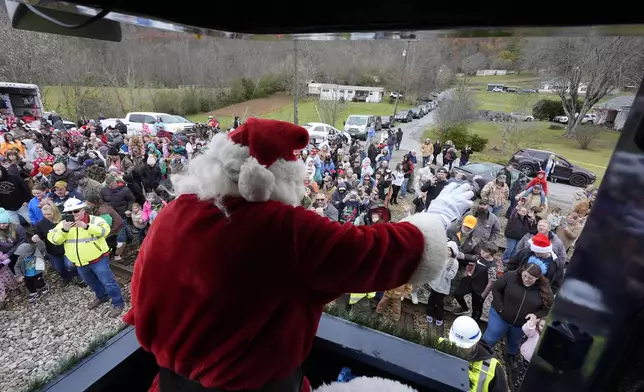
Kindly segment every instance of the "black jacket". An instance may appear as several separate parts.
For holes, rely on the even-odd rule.
[[[495,310],[505,322],[514,326],[521,327],[526,321],[526,316],[530,314],[534,314],[539,318],[545,317],[549,310],[545,305],[541,295],[540,284],[539,280],[533,285],[528,287],[524,286],[518,271],[512,271],[506,273],[496,280],[493,286],[492,291],[493,295],[492,306]],[[552,298],[548,299],[552,304]]]
[[[122,217],[124,217],[126,211],[131,210],[132,205],[135,201],[134,195],[133,195],[131,190],[127,186],[123,185],[115,189],[104,187],[101,191],[101,196],[105,203],[109,205]]]
[[[507,383],[504,370],[500,362],[497,362],[495,373],[494,377],[489,385],[488,392],[507,392]],[[490,360],[495,357],[492,351],[483,340],[479,340],[474,351],[473,356],[469,361],[470,363],[475,362],[487,360]],[[470,384],[470,388],[468,390],[472,389]]]
[[[431,201],[438,197],[438,196],[446,185],[449,184],[447,180],[443,181],[436,181],[433,185],[430,180],[424,183],[421,188],[421,192],[428,192],[425,200],[425,204],[426,208],[430,205]]]
[[[64,245],[56,245],[52,243],[47,239],[47,235],[49,231],[53,229],[56,225],[47,219],[43,217],[35,226],[35,232],[45,244],[47,254],[50,254],[56,256],[64,256],[65,252],[64,249]]]
[[[440,144],[437,140],[437,142],[433,144],[434,149],[433,150],[433,155],[435,156],[439,155],[442,151],[442,144]]]
[[[528,215],[523,216],[523,217],[516,213],[516,209],[509,218],[511,219],[508,220],[504,234],[506,238],[512,239],[519,240],[526,234],[532,230],[532,229],[536,229],[536,220],[532,220]]]
[[[1,178],[0,179],[0,206],[6,210],[15,211],[19,210],[23,204],[29,202],[32,196],[30,191],[26,183],[21,177],[12,175],[2,166],[0,165]]]
[[[162,179],[162,174],[158,164],[152,167],[144,163],[144,164],[138,167],[137,172],[141,180],[142,184],[144,188],[144,192],[152,192],[158,188]]]
[[[550,257],[546,259],[541,260],[548,265],[548,270],[545,276],[549,280],[551,287],[553,293],[557,293],[563,281],[563,267],[562,267]],[[529,263],[529,258],[535,254],[528,248],[516,253],[507,263],[507,271],[514,271]]]

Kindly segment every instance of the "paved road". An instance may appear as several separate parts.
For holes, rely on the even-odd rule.
[[[435,120],[434,115],[435,112],[431,112],[424,117],[405,124],[398,124],[395,128],[399,127],[404,131],[402,140],[400,150],[394,151],[392,161],[397,163],[401,161],[403,156],[411,150],[415,150],[419,161],[421,161],[420,148],[422,135],[424,131],[433,125]],[[571,209],[572,202],[574,198],[574,194],[579,188],[562,183],[554,183],[550,182],[548,185],[549,193],[549,201],[550,205],[557,205],[565,211]],[[439,155],[438,159],[439,163],[442,162],[442,156]],[[379,140],[381,132],[378,132],[377,137]]]

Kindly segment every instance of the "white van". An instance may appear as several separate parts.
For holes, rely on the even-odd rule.
[[[376,131],[380,129],[380,117],[372,115],[349,115],[347,119],[344,123],[344,130],[352,137],[362,140],[366,140],[370,124],[373,125]]]

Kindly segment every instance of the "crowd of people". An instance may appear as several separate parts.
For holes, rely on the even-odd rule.
[[[3,115],[0,122],[0,309],[5,309],[8,296],[28,293],[28,301],[33,304],[50,291],[44,275],[46,260],[56,272],[64,285],[71,283],[89,287],[97,298],[87,306],[92,310],[111,299],[112,307],[108,315],[116,318],[123,311],[124,303],[119,286],[110,268],[109,260],[120,262],[127,244],[137,245],[144,241],[149,226],[170,199],[168,177],[183,170],[189,160],[205,151],[208,140],[218,129],[218,123],[212,117],[204,130],[200,129],[199,136],[169,133],[161,120],[147,128],[139,135],[128,134],[127,126],[119,121],[113,126],[102,127],[100,120],[81,118],[75,128],[65,129],[61,117],[54,112],[46,119],[22,118]]]
[[[476,177],[469,180],[459,173],[452,175],[451,169],[458,152],[453,143],[427,140],[420,146],[421,161],[414,150],[392,162],[393,152],[400,148],[403,132],[399,130],[383,131],[384,136],[378,141],[371,132],[365,143],[336,134],[319,145],[312,144],[296,153],[307,169],[306,194],[300,203],[303,207],[342,224],[371,225],[392,220],[391,206],[400,204],[404,214],[423,213],[449,183],[470,183],[481,198],[471,211],[447,229],[446,268],[439,278],[425,284],[430,292],[425,319],[430,326],[443,327],[446,309],[480,322],[486,297],[492,295],[487,328],[479,337],[462,344],[463,348],[482,347],[479,352],[491,353],[490,348],[505,336],[507,343],[507,363],[516,366],[520,349],[523,360],[529,360],[555,294],[561,285],[567,260],[582,229],[596,194],[592,185],[576,193],[572,212],[564,216],[559,208],[548,208],[547,172],[541,170],[532,181],[522,174],[513,182],[510,167],[499,171],[495,179],[480,187]],[[67,130],[51,125],[60,123],[60,117],[54,113],[54,118],[42,121],[38,129],[31,128],[20,119],[0,123],[0,274],[0,310],[5,307],[8,296],[28,291],[28,301],[33,303],[50,291],[44,278],[45,264],[47,260],[64,284],[73,283],[89,287],[96,297],[87,307],[94,309],[111,300],[110,317],[118,317],[123,311],[124,301],[109,264],[110,259],[119,262],[128,243],[143,243],[149,226],[171,198],[168,177],[183,170],[190,159],[204,152],[210,138],[218,129],[191,136],[166,132],[161,124],[150,127],[141,135],[131,136],[123,122],[103,129],[99,121],[80,119],[77,127]],[[401,317],[401,302],[406,295],[416,304],[418,287],[406,285],[381,293],[349,293],[337,301],[360,311],[382,313],[391,305],[394,321]],[[501,238],[501,216],[505,217],[505,249],[502,253],[496,244]],[[467,164],[472,151],[468,145],[460,150],[460,165]],[[471,329],[473,325],[466,319],[451,327]]]

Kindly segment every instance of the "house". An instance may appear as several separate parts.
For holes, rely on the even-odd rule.
[[[476,72],[476,76],[500,76],[508,74],[508,70],[477,70]]]
[[[318,83],[308,83],[308,95],[318,96],[320,100],[339,100],[342,98],[347,101],[370,102],[377,103],[382,101],[384,94],[384,88],[378,87],[353,86],[332,84]]]
[[[564,89],[564,84],[558,81],[547,81],[541,83],[538,90],[539,93],[555,93],[559,90]],[[586,94],[587,88],[587,84],[581,83],[578,89],[578,94]],[[569,88],[570,87],[566,86],[566,92],[569,92]]]
[[[598,116],[597,124],[612,124],[612,128],[619,131],[623,128],[634,101],[635,95],[628,95],[626,96],[619,96],[607,101],[594,106],[594,111]]]

